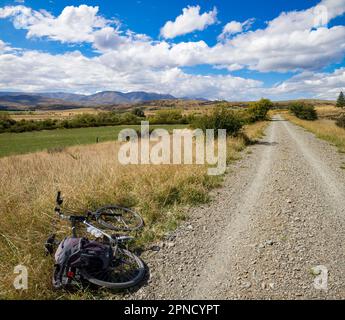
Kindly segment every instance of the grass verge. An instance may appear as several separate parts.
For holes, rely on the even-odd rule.
[[[140,126],[123,125],[121,126],[91,127],[87,128],[67,129],[61,129],[38,131],[18,133],[4,133],[0,134],[0,157],[19,154],[41,151],[47,149],[53,150],[70,146],[77,145],[94,144],[97,139],[101,142],[116,140],[119,132],[123,129],[128,128],[139,129]],[[169,130],[187,127],[184,125],[151,125],[150,129],[161,128]]]
[[[308,121],[299,119],[296,117],[289,114],[284,114],[285,118],[295,124],[300,126],[313,133],[319,138],[327,141],[338,148],[339,152],[345,153],[345,130],[335,125],[335,121],[326,119],[322,119],[314,121]]]
[[[209,191],[221,185],[222,177],[212,177],[207,175],[207,167],[199,165],[141,165],[121,166],[116,159],[119,146],[118,142],[106,142],[92,145],[70,147],[53,152],[44,152],[0,158],[0,201],[0,272],[1,276],[0,289],[0,298],[7,299],[82,299],[109,298],[113,294],[108,291],[100,290],[95,293],[80,290],[73,293],[52,290],[51,282],[53,259],[44,255],[43,245],[48,235],[58,230],[58,237],[61,238],[70,232],[68,224],[56,218],[53,212],[56,190],[62,190],[65,197],[66,207],[82,211],[110,203],[133,207],[141,213],[145,221],[145,229],[136,235],[138,239],[137,246],[142,247],[159,240],[165,235],[176,228],[182,220],[186,219],[187,206],[203,203],[210,200]],[[29,289],[24,291],[14,290],[13,281],[16,276],[13,269],[18,263],[27,266],[29,277]],[[244,149],[249,140],[243,136],[228,139],[228,162],[239,158],[239,152]],[[268,122],[260,122],[243,128],[246,135],[253,141],[262,136]]]

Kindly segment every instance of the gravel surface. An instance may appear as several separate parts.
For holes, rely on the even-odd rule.
[[[189,219],[163,242],[143,253],[142,258],[146,261],[150,271],[150,277],[147,283],[137,291],[126,295],[126,299],[345,299],[345,170],[340,168],[345,161],[345,155],[337,152],[336,148],[318,139],[312,134],[276,116],[267,129],[265,138],[245,152],[242,159],[231,166],[223,187],[213,192],[213,201],[207,205],[191,209],[189,213]],[[315,280],[322,275],[328,284],[321,289],[315,288]],[[321,265],[327,268],[319,275],[314,268]]]

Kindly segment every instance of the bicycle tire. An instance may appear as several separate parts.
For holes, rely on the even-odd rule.
[[[130,280],[123,282],[113,282],[107,281],[100,279],[97,278],[86,270],[85,269],[81,270],[81,273],[84,279],[97,286],[106,288],[111,289],[124,289],[129,288],[135,286],[139,283],[141,282],[145,275],[145,267],[143,261],[138,257],[136,255],[125,249],[120,248],[117,250],[133,260],[137,266],[138,274],[131,280]],[[115,266],[114,269],[116,268]]]
[[[108,205],[97,209],[95,213],[97,217],[97,222],[105,228],[110,230],[119,231],[134,231],[139,229],[143,227],[144,223],[143,218],[136,212],[132,210],[127,208],[114,205]],[[115,224],[115,220],[117,219],[117,222],[119,222],[119,214],[113,213],[111,212],[117,212],[122,211],[121,215],[128,214],[129,218],[132,217],[136,222],[134,226],[129,226],[122,220],[123,226],[118,225],[120,223]],[[115,218],[113,222],[109,221],[111,217]]]

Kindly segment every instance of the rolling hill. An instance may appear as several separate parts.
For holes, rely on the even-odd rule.
[[[101,106],[108,106],[122,104],[130,104],[156,100],[172,100],[176,98],[171,95],[146,92],[131,92],[125,93],[114,91],[103,91],[90,95],[86,95],[60,92],[46,93],[35,93],[13,92],[0,92],[0,110],[21,110],[44,109],[64,109],[80,107]]]

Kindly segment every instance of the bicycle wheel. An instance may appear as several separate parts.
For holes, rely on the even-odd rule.
[[[143,225],[143,219],[139,214],[134,211],[127,208],[121,207],[114,205],[104,207],[100,208],[96,211],[96,216],[98,217],[97,222],[104,227],[111,230],[122,231],[132,231],[140,229]]]
[[[119,248],[117,251],[116,257],[114,257],[113,261],[110,267],[106,270],[99,271],[99,269],[83,269],[81,272],[83,277],[91,283],[101,287],[112,289],[123,289],[135,286],[144,278],[145,273],[145,269],[144,264],[141,259],[132,253],[125,249]]]

